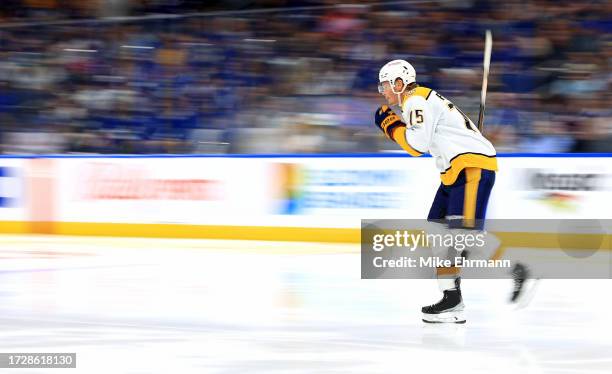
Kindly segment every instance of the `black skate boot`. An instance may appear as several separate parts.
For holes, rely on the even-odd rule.
[[[530,277],[530,273],[527,267],[521,263],[517,263],[513,268],[512,272],[511,272],[514,284],[514,288],[511,294],[510,302],[514,304],[519,304],[519,306],[526,306],[533,294],[537,280]]]
[[[428,323],[453,323],[462,324],[466,322],[466,321],[463,315],[464,305],[462,301],[462,297],[460,287],[460,280],[458,277],[455,281],[456,288],[443,291],[443,298],[438,303],[423,307],[422,310],[423,316],[422,321]]]

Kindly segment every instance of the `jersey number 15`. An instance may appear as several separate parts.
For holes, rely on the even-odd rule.
[[[418,125],[423,123],[424,119],[423,118],[422,110],[416,109],[418,110],[412,110],[410,113],[410,126]]]

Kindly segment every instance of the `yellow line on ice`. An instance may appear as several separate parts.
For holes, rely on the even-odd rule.
[[[19,234],[50,234],[74,236],[118,237],[161,238],[238,240],[325,243],[338,243],[359,244],[361,233],[359,228],[282,227],[258,226],[200,225],[160,224],[89,223],[79,222],[40,222],[0,221],[0,233]],[[610,235],[606,234],[541,233],[525,232],[493,232],[502,242],[502,247],[552,249],[595,249],[612,250]],[[42,233],[39,228],[46,228]]]

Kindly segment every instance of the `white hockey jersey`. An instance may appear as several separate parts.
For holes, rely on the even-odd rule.
[[[419,156],[425,153],[431,154],[440,172],[442,183],[446,185],[453,184],[461,170],[468,167],[474,167],[491,170],[497,170],[496,152],[493,146],[478,130],[472,121],[458,108],[451,102],[430,88],[422,87],[416,87],[404,100],[401,106],[403,120],[406,124],[405,139],[406,143],[400,141],[400,145],[413,156]]]

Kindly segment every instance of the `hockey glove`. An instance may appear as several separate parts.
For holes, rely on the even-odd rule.
[[[383,132],[389,139],[393,139],[393,130],[397,128],[402,126],[406,126],[401,120],[387,105],[383,105],[383,106],[377,109],[375,113],[375,123]]]

